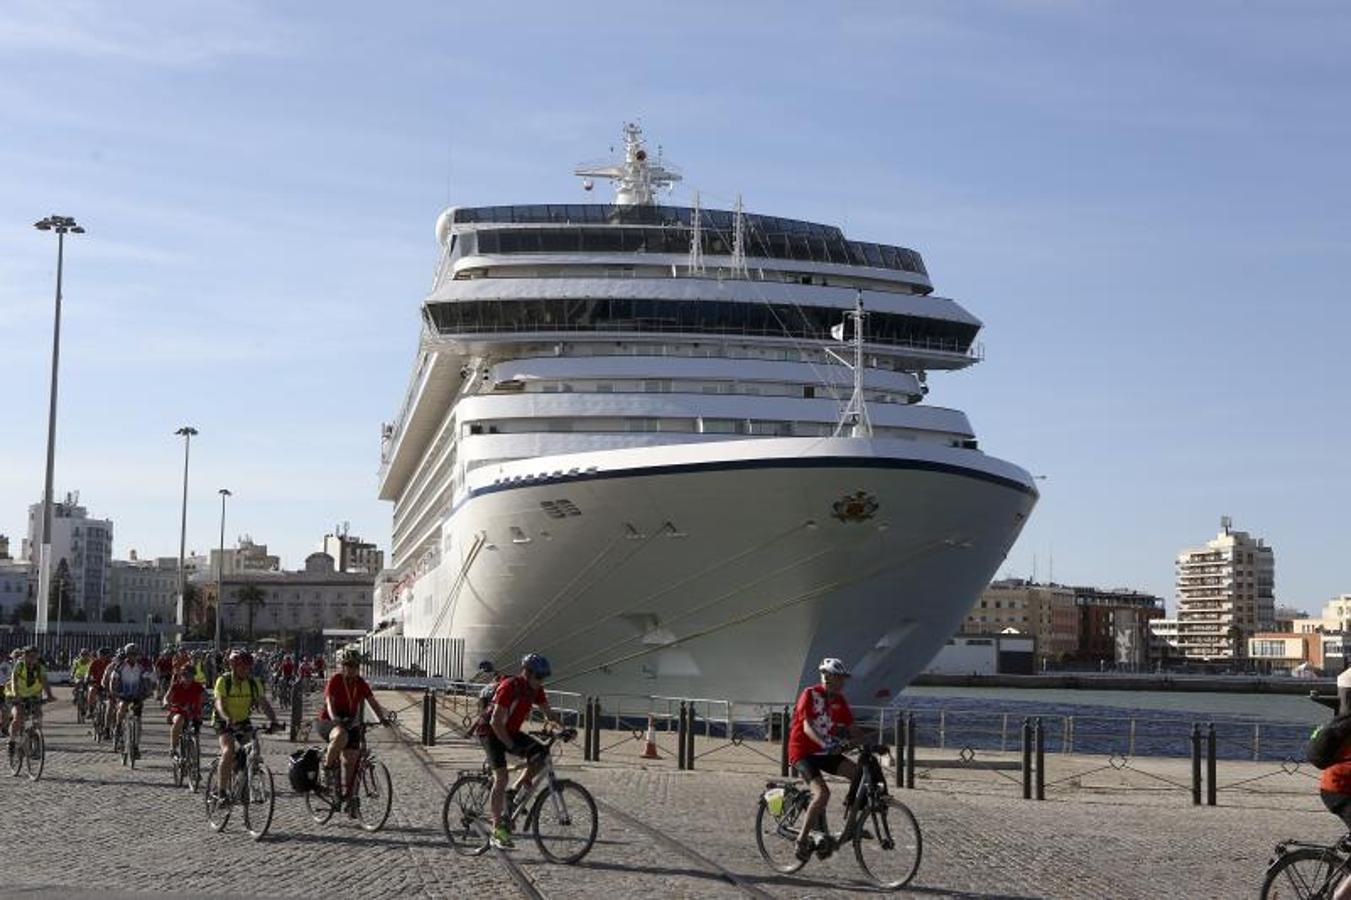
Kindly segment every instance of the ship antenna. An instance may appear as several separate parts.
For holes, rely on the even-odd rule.
[[[852,320],[854,324],[852,342],[854,352],[852,362],[829,348],[825,348],[827,354],[853,372],[853,391],[832,435],[837,437],[842,434],[846,425],[850,426],[850,436],[870,438],[873,433],[863,389],[863,325],[867,315],[863,308],[862,293],[860,288],[856,293],[856,306],[846,314],[846,320]],[[831,329],[832,337],[842,342],[845,338],[846,326],[843,322]]]
[[[705,270],[702,240],[702,216],[699,191],[695,190],[693,200],[693,207],[691,215],[691,237],[689,253],[688,274],[692,276],[704,276]]]
[[[736,202],[734,224],[733,244],[731,260],[731,273],[733,277],[749,278],[746,260],[744,228],[743,206],[741,194],[738,192]]]
[[[616,162],[578,165],[573,173],[584,179],[584,187],[589,190],[594,178],[603,178],[614,182],[616,192],[614,204],[618,206],[653,206],[660,192],[669,190],[683,178],[678,170],[665,164],[660,158],[655,162],[650,161],[642,139],[642,128],[634,122],[624,124],[624,158]]]

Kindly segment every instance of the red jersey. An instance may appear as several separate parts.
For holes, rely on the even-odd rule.
[[[349,684],[342,673],[336,673],[327,683],[324,691],[325,701],[331,700],[334,711],[340,719],[356,719],[362,708],[362,702],[373,699],[373,694],[367,682],[358,676]],[[329,704],[326,702],[320,718],[324,720],[330,719],[328,708]]]
[[[96,685],[100,684],[107,669],[112,660],[106,657],[97,657],[91,662],[88,673],[88,680],[90,684]]]
[[[491,722],[497,709],[504,708],[508,710],[506,730],[513,737],[519,733],[533,706],[546,704],[547,700],[545,692],[542,687],[532,691],[525,676],[519,675],[499,681],[491,702],[476,733],[481,737],[492,733]]]
[[[180,712],[195,720],[202,718],[202,708],[205,696],[205,687],[202,683],[191,680],[185,683],[181,681],[175,681],[171,686],[165,697],[165,702],[170,713]]]
[[[795,706],[789,733],[789,763],[794,766],[801,759],[821,752],[823,748],[806,734],[803,723],[810,719],[813,729],[821,736],[831,735],[837,727],[846,727],[853,724],[854,720],[849,704],[842,694],[828,695],[825,686],[819,684],[804,689]]]
[[[294,674],[295,666],[293,662],[283,661],[280,667],[281,672],[284,677],[289,678]]]
[[[155,664],[155,669],[159,675],[168,675],[172,674],[173,668],[173,658],[167,654],[157,657]]]

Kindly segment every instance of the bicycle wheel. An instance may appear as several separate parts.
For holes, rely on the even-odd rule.
[[[336,808],[332,799],[334,795],[329,789],[321,786],[304,794],[305,803],[310,816],[318,824],[325,824],[333,815]]]
[[[139,754],[139,743],[140,721],[133,712],[129,712],[127,719],[127,736],[125,748],[125,757],[128,761],[129,767],[134,771],[136,764],[136,760]]]
[[[556,863],[573,864],[581,860],[589,851],[594,843],[598,829],[598,812],[594,801],[587,790],[579,784],[568,780],[558,780],[553,788],[546,786],[534,803],[529,816],[536,844],[546,859]]]
[[[243,805],[243,819],[245,827],[254,839],[258,840],[266,835],[273,818],[275,803],[275,793],[272,773],[264,764],[251,765],[246,775],[245,798]]]
[[[29,779],[35,781],[40,779],[45,762],[45,740],[41,730],[33,729],[27,737],[26,766]]]
[[[11,775],[16,777],[23,772],[25,765],[24,755],[27,748],[27,741],[21,740],[16,742],[9,750],[8,762]]]
[[[129,765],[130,760],[129,724],[127,718],[116,727],[115,744],[121,757],[121,762],[124,767]]]
[[[782,815],[777,817],[770,812],[763,796],[759,800],[756,818],[756,843],[762,858],[772,869],[785,874],[796,872],[806,864],[796,857],[796,843],[801,831],[803,819],[811,795],[795,792],[785,797]]]
[[[225,828],[229,820],[232,810],[229,799],[220,795],[218,780],[218,765],[213,765],[209,774],[204,795],[206,813],[209,824],[213,831],[220,832]]]
[[[183,734],[180,738],[176,747],[176,755],[171,766],[173,782],[176,787],[181,787],[185,782],[187,771],[187,736]]]
[[[390,773],[383,763],[374,761],[362,767],[358,774],[353,796],[359,801],[358,814],[361,827],[368,832],[377,832],[382,828],[391,812],[393,795]]]
[[[443,808],[442,825],[448,841],[457,852],[469,856],[479,856],[488,849],[490,833],[489,799],[491,788],[490,779],[482,775],[464,775],[459,778],[448,791]]]
[[[855,855],[860,868],[880,887],[887,890],[895,890],[905,885],[913,878],[919,867],[922,855],[922,836],[917,820],[905,804],[879,793],[872,798],[865,812],[857,823],[854,838]]]
[[[195,735],[190,735],[188,739],[188,745],[186,765],[186,776],[189,788],[193,793],[197,791],[201,783],[201,772],[200,743]]]
[[[1297,848],[1286,852],[1272,863],[1267,871],[1260,894],[1261,900],[1288,900],[1311,898],[1325,899],[1331,898],[1337,885],[1347,873],[1345,868],[1349,861],[1331,848]]]

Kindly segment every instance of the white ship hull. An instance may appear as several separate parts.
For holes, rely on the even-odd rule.
[[[446,635],[465,639],[467,666],[486,658],[508,668],[524,652],[541,652],[553,660],[555,688],[591,694],[636,694],[785,702],[811,680],[822,656],[842,657],[855,672],[848,691],[855,703],[884,702],[907,684],[953,633],[1016,539],[1038,495],[1027,472],[978,452],[899,440],[778,438],[607,451],[524,460],[485,471],[443,522],[441,562],[412,585],[403,616],[406,636]]]

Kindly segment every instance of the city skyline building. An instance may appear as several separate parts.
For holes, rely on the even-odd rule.
[[[1247,639],[1259,632],[1269,632],[1275,629],[1274,553],[1264,540],[1233,529],[1231,519],[1226,516],[1221,518],[1221,532],[1203,547],[1183,550],[1176,559],[1176,581],[1178,646],[1188,660],[1230,660],[1247,656]]]
[[[112,560],[109,583],[109,601],[104,610],[116,608],[119,621],[139,625],[145,624],[148,619],[158,618],[158,622],[173,622],[176,610],[178,587],[178,561],[177,557],[163,556],[152,559],[139,559],[134,549],[127,560]]]
[[[308,555],[302,571],[244,570],[225,573],[219,582],[224,601],[221,611],[223,624],[228,631],[242,632],[249,627],[250,603],[241,596],[247,587],[257,588],[260,598],[252,606],[253,628],[256,635],[303,632],[315,633],[327,629],[367,629],[371,627],[376,575],[372,573],[338,572],[332,557],[322,551]],[[204,607],[215,603],[216,581],[204,572],[194,578],[204,592]]]
[[[376,544],[364,541],[360,538],[349,534],[346,522],[330,533],[324,535],[321,550],[335,560],[336,570],[341,573],[354,573],[377,574],[384,568],[384,554]]]
[[[113,520],[91,518],[77,491],[65,493],[64,500],[53,502],[51,532],[50,536],[52,577],[54,585],[64,561],[68,594],[65,603],[65,616],[68,620],[78,610],[82,611],[88,620],[98,621],[106,602],[113,541]],[[36,565],[38,545],[41,539],[43,504],[39,502],[28,506],[28,535],[23,544],[22,559]]]

